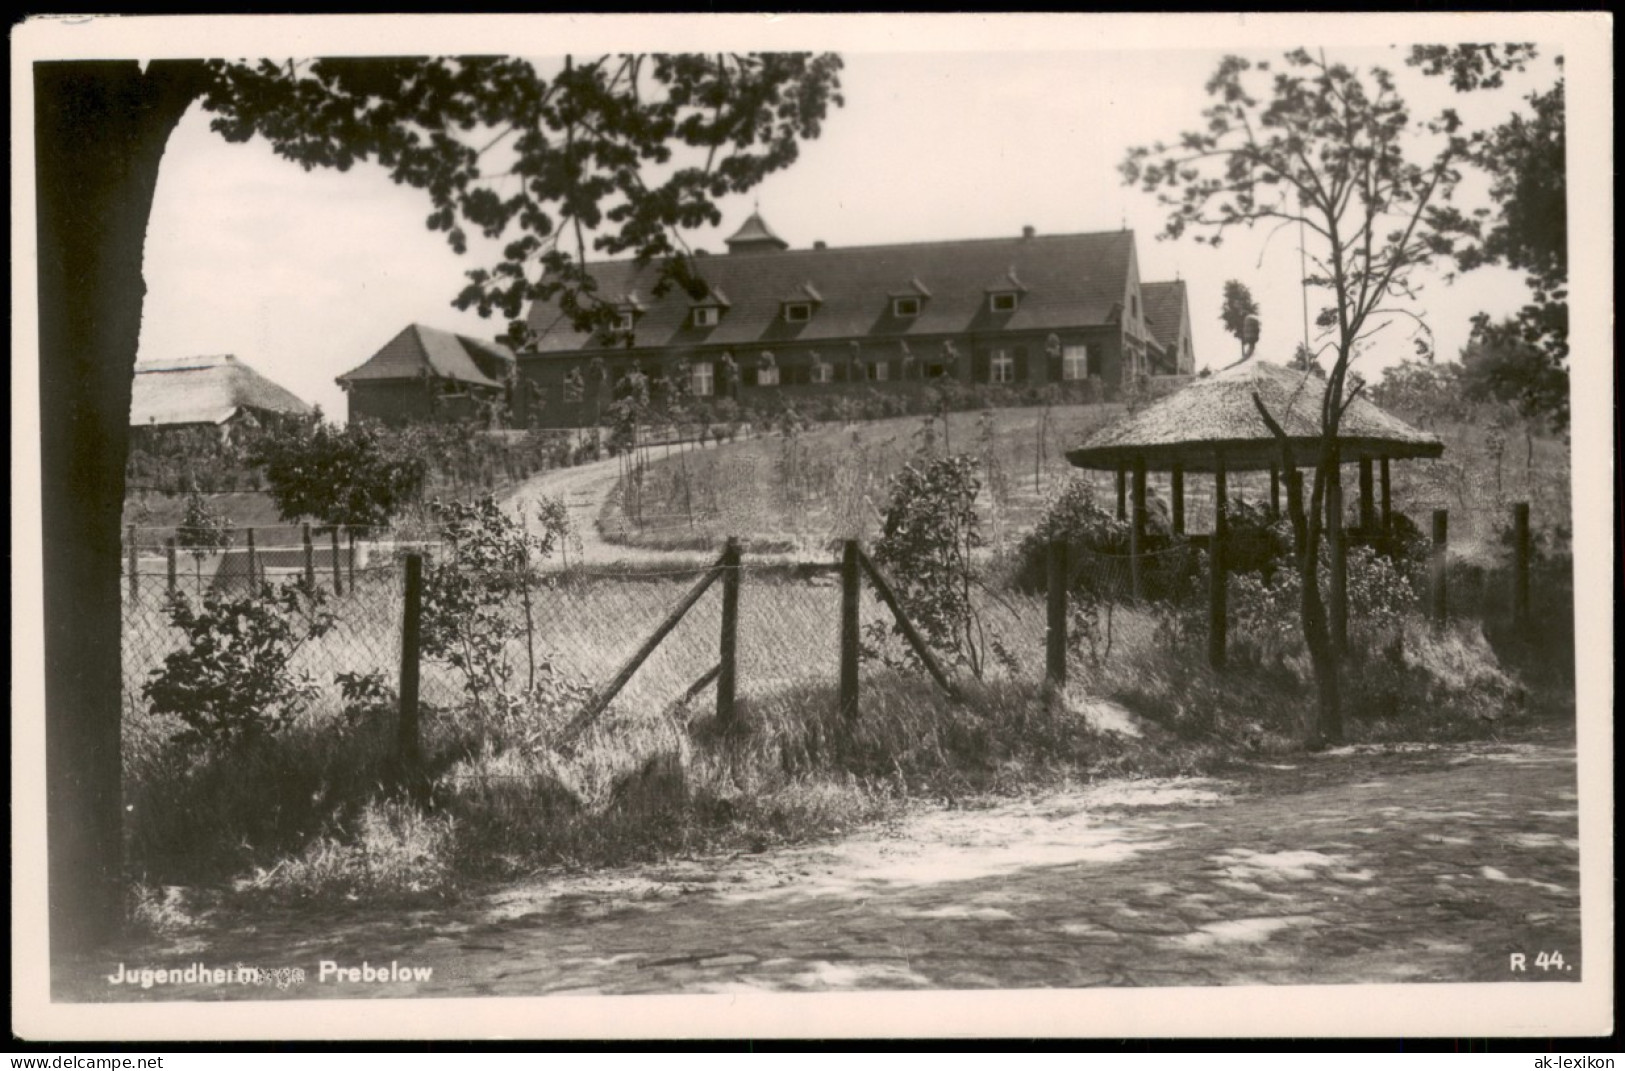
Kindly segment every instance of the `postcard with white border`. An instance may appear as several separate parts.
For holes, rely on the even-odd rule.
[[[1612,21],[1608,14],[1262,15],[36,17],[13,28],[12,1031],[24,1039],[1577,1036],[1613,1030]]]

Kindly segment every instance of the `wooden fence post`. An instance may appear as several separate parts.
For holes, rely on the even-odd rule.
[[[1271,464],[1270,471],[1270,516],[1272,520],[1278,520],[1281,516],[1281,475],[1279,467]]]
[[[247,569],[249,589],[251,596],[257,593],[258,571],[255,529],[251,527],[246,530],[247,560]]]
[[[177,541],[173,536],[166,540],[167,588],[168,594],[173,595],[177,592]]]
[[[1330,637],[1333,648],[1340,653],[1347,651],[1347,587],[1346,544],[1343,522],[1343,502],[1340,463],[1332,466],[1326,483],[1325,518],[1330,570],[1328,611]]]
[[[736,717],[736,693],[739,604],[741,576],[741,551],[738,539],[730,536],[725,546],[722,563],[723,574],[721,630],[716,695],[716,714],[719,727],[726,728],[734,725]]]
[[[333,590],[336,596],[341,596],[345,593],[340,556],[340,539],[339,528],[335,525],[330,530],[330,541]]]
[[[421,756],[419,733],[419,670],[421,623],[422,568],[423,561],[420,553],[407,554],[405,566],[405,597],[403,621],[397,738],[397,753],[403,771],[416,770]]]
[[[1216,457],[1214,475],[1214,522],[1209,551],[1210,579],[1208,658],[1210,666],[1221,670],[1226,663],[1227,594],[1224,556],[1226,537],[1226,474],[1223,457]]]
[[[1517,628],[1526,629],[1530,622],[1530,576],[1531,554],[1530,513],[1529,503],[1516,503],[1513,507],[1514,524],[1513,621]]]
[[[1447,586],[1448,510],[1436,508],[1433,512],[1431,568],[1431,617],[1435,624],[1442,626],[1448,617]]]
[[[1067,560],[1069,547],[1064,539],[1052,539],[1048,546],[1047,569],[1046,684],[1052,695],[1059,695],[1065,685],[1067,672],[1068,622]]]
[[[859,668],[860,592],[859,549],[857,540],[849,539],[844,542],[841,570],[842,599],[841,603],[839,703],[842,716],[850,722],[856,722],[859,710]]]
[[[126,547],[129,598],[133,601],[138,597],[138,570],[139,562],[136,538],[136,526],[128,525],[126,531]]]
[[[310,523],[303,523],[302,531],[304,555],[304,571],[306,586],[313,592],[315,588],[314,553]]]
[[[1127,470],[1121,463],[1117,467],[1115,476],[1116,506],[1116,519],[1121,520],[1127,520]]]
[[[357,539],[355,527],[347,527],[348,534],[349,554],[347,565],[349,588],[353,595],[355,591],[355,572],[357,552]]]

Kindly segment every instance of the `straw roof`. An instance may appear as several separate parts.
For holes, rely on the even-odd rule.
[[[1066,455],[1073,466],[1112,470],[1141,458],[1149,469],[1167,470],[1177,465],[1188,471],[1212,471],[1219,456],[1228,471],[1263,470],[1280,463],[1280,446],[1259,414],[1253,400],[1255,392],[1291,440],[1295,461],[1308,466],[1319,442],[1320,410],[1326,387],[1324,379],[1275,364],[1255,360],[1190,384],[1185,388],[1100,431]],[[1408,425],[1360,397],[1347,408],[1341,421],[1339,439],[1342,460],[1432,458],[1442,455],[1443,444],[1434,436]]]
[[[244,410],[303,414],[311,411],[307,403],[228,354],[139,362],[133,372],[130,426],[164,426],[225,423]]]

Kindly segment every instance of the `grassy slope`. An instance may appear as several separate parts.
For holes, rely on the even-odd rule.
[[[872,535],[885,500],[887,478],[915,455],[922,441],[922,418],[914,416],[850,425],[821,425],[799,435],[795,464],[786,465],[790,449],[782,435],[771,435],[684,455],[655,449],[645,485],[641,519],[619,491],[608,499],[600,525],[608,540],[652,548],[708,547],[733,534],[762,546],[817,545],[855,530]],[[1392,464],[1394,506],[1426,529],[1433,508],[1450,510],[1452,555],[1476,561],[1492,553],[1497,528],[1509,523],[1511,503],[1528,501],[1537,533],[1569,527],[1571,515],[1568,442],[1549,436],[1535,436],[1531,459],[1521,426],[1497,430],[1492,421],[1434,422],[1422,414],[1400,414],[1440,436],[1447,449],[1440,460]],[[1047,462],[1034,474],[1040,410],[1033,408],[987,410],[993,426],[993,478],[983,482],[998,493],[984,495],[986,529],[996,545],[1017,537],[1034,524],[1047,494],[1078,471],[1067,465],[1063,452],[1124,413],[1120,405],[1055,407],[1046,439]],[[987,455],[980,412],[952,414],[947,445],[954,451]],[[1205,531],[1212,521],[1209,479],[1198,475],[1187,480],[1187,514],[1190,531]],[[1262,473],[1232,476],[1231,490],[1253,500],[1268,497],[1268,479]],[[1105,503],[1115,496],[1111,474],[1086,472]],[[1345,496],[1351,510],[1358,492],[1352,471],[1346,479]],[[1152,492],[1166,494],[1166,475],[1152,473]],[[940,423],[935,432],[938,449],[944,444]]]
[[[712,544],[731,533],[764,544],[818,544],[852,531],[873,532],[885,500],[887,479],[913,457],[923,443],[924,418],[913,416],[847,425],[822,424],[799,434],[793,449],[783,436],[774,434],[683,456],[656,449],[646,480],[642,516],[617,493],[608,500],[601,526],[608,537],[640,547],[681,547]],[[983,470],[988,531],[993,539],[1031,527],[1047,494],[1073,473],[1062,453],[1123,413],[1119,405],[1057,406],[1051,410],[1042,463],[1038,456],[1040,408],[1017,408],[955,413],[932,426],[936,448],[988,456],[984,419],[992,420],[992,471]],[[1101,493],[1109,493],[1110,477],[1102,474]],[[681,478],[687,468],[687,495]]]

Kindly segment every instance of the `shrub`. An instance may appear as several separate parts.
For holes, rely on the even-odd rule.
[[[901,604],[926,642],[953,664],[964,665],[979,679],[986,673],[989,655],[1006,660],[997,638],[990,638],[971,593],[980,584],[973,558],[983,542],[975,501],[981,487],[975,458],[967,454],[942,457],[923,456],[892,477],[881,537],[874,545],[874,561],[889,575]],[[875,621],[867,628],[869,656],[898,662],[886,653],[888,627]],[[912,664],[912,656],[897,664]]]
[[[490,739],[502,732],[518,740],[534,741],[542,730],[536,717],[563,701],[585,698],[586,688],[560,678],[547,661],[538,659],[535,643],[534,593],[550,581],[537,568],[570,538],[568,510],[559,501],[543,499],[534,513],[538,529],[502,509],[490,495],[474,503],[433,504],[444,536],[455,547],[452,559],[435,563],[424,579],[421,650],[429,657],[445,662],[460,673],[472,711]],[[522,642],[526,675],[522,690],[512,687],[514,668],[507,654],[510,643]]]
[[[301,643],[323,636],[335,623],[322,592],[301,583],[278,587],[262,584],[259,592],[234,597],[210,588],[197,610],[178,592],[166,606],[171,623],[187,636],[185,646],[169,654],[142,688],[154,714],[177,714],[187,727],[175,735],[176,742],[188,749],[213,746],[246,748],[261,738],[282,731],[315,696],[318,688],[308,674],[293,675],[290,664]]]

